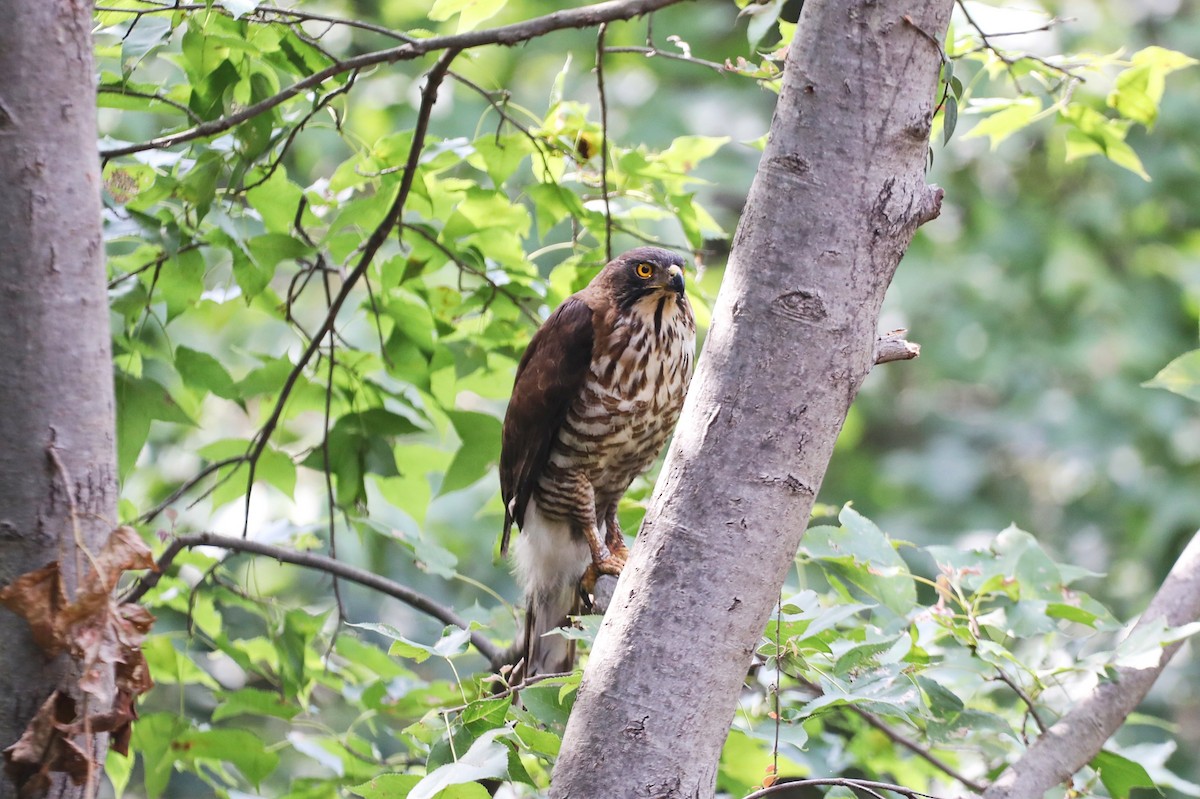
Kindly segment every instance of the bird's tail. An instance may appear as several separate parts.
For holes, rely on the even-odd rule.
[[[572,535],[568,523],[549,520],[531,499],[526,508],[524,524],[515,546],[516,576],[524,589],[527,611],[523,635],[524,677],[569,671],[574,667],[575,643],[552,631],[569,623],[567,617],[580,611],[578,582],[591,558],[586,542]]]

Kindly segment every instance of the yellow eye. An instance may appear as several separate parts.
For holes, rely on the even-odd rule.
[[[637,265],[635,271],[638,277],[645,279],[649,279],[653,273],[653,267],[648,263],[642,262]]]

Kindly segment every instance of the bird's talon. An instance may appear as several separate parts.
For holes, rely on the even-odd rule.
[[[608,557],[592,564],[599,574],[608,574],[616,576],[620,575],[627,561],[628,555],[628,549],[622,549],[611,552]]]

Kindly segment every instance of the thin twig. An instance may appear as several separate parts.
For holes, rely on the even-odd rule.
[[[711,69],[722,74],[738,74],[736,70],[729,70],[722,64],[688,55],[661,50],[655,47],[647,46],[613,46],[604,48],[604,53],[613,54],[640,54],[648,58],[661,58],[683,62]]]
[[[282,164],[284,158],[298,135],[312,119],[334,99],[349,92],[353,87],[359,75],[359,71],[352,71],[347,80],[343,85],[323,95],[304,116],[295,124],[290,129],[279,152],[271,162],[263,175],[257,180],[249,184],[243,184],[238,191],[244,192],[254,188],[264,183],[271,178]]]
[[[193,124],[201,124],[203,120],[194,111],[184,104],[157,93],[150,93],[133,90],[123,86],[113,85],[101,85],[97,87],[97,93],[107,93],[141,98],[163,103],[180,111],[186,115]]]
[[[141,142],[102,150],[100,156],[105,159],[153,149],[162,149],[186,142],[216,135],[269,110],[337,75],[375,65],[415,59],[428,53],[445,50],[454,51],[495,44],[512,46],[558,30],[590,27],[613,21],[631,19],[682,0],[609,0],[594,5],[562,10],[521,22],[493,28],[415,40],[390,48],[366,53],[340,61],[293,83],[276,94],[248,106],[234,113],[193,127],[187,130]]]
[[[202,242],[193,242],[178,248],[172,252],[164,252],[152,260],[134,269],[115,278],[108,282],[107,287],[110,291],[125,281],[151,269],[157,268],[167,261],[181,254],[197,249],[202,246]]]
[[[870,726],[882,733],[891,740],[924,760],[976,793],[982,793],[986,786],[967,777],[925,747],[897,731],[874,714],[856,705],[851,704],[843,707],[857,715]],[[824,692],[819,685],[797,675],[790,675],[807,689],[819,696]]]
[[[1021,53],[1010,55],[1004,52],[990,41],[995,35],[986,33],[975,20],[968,9],[965,0],[957,0],[957,4],[967,22],[979,35],[983,48],[989,51],[1003,62],[1016,88],[1021,89],[1020,81],[1014,69],[1015,64],[1023,60],[1028,60],[1059,74],[1065,79],[1073,81],[1084,82],[1083,78],[1069,68],[1054,64],[1041,57],[1026,53]]]
[[[296,22],[314,21],[354,28],[372,32],[400,41],[407,42],[413,41],[412,37],[397,31],[365,21],[331,16],[308,11],[282,8],[260,4],[251,12],[251,16],[257,16],[264,22],[283,21],[267,19],[271,16],[285,17]],[[139,18],[147,14],[183,11],[213,11],[233,16],[221,3],[208,4],[204,3],[158,3],[157,7],[136,9],[97,6],[93,9],[98,12],[121,13],[134,15]]]
[[[503,122],[509,124],[520,132],[531,142],[542,161],[544,169],[549,173],[550,167],[547,157],[547,150],[574,157],[573,151],[552,141],[535,135],[529,127],[518,120],[509,113],[503,104],[496,101],[491,92],[461,74],[451,71],[448,76],[482,96],[496,112]],[[507,100],[507,91],[504,95]]]
[[[608,125],[607,106],[603,66],[605,49],[604,45],[607,23],[599,25],[597,36],[596,59],[596,70],[601,122],[601,187],[605,212],[606,227],[605,242],[606,260],[611,261],[613,257],[612,244],[612,214],[608,189]]]
[[[494,294],[498,293],[505,296],[531,321],[535,324],[540,324],[542,320],[521,303],[521,298],[515,295],[488,277],[486,273],[460,259],[456,254],[434,236],[419,226],[401,223],[401,227],[416,233],[438,249],[460,269],[482,279],[492,290]]]
[[[361,568],[315,553],[299,551],[247,539],[223,536],[207,532],[175,537],[157,561],[158,570],[148,574],[138,581],[123,601],[136,602],[155,586],[180,552],[196,547],[209,546],[232,551],[266,556],[281,562],[313,569],[351,581],[392,597],[446,624],[465,630],[470,630],[470,624],[453,610],[414,590]],[[475,648],[490,662],[501,654],[499,648],[478,630],[471,630],[470,639]]]
[[[1045,733],[1048,728],[1041,717],[1033,700],[1024,689],[1003,670],[997,667],[998,679],[1006,684],[1020,699],[1024,703],[1028,710],[1029,714],[1033,719],[1041,733]]]
[[[755,799],[807,786],[836,786],[868,792],[877,797],[877,791],[888,791],[913,799],[920,797],[926,799],[938,799],[937,797],[898,785],[884,782],[846,778],[815,778],[781,781],[747,795],[742,799]]]
[[[137,520],[139,524],[148,524],[204,478],[226,466],[241,462],[246,459],[246,455],[238,455],[211,463],[191,478],[183,483],[166,498],[151,509],[142,514]]]
[[[870,712],[853,705],[846,706],[857,714],[870,726],[882,733],[895,743],[907,749],[971,790],[976,793],[980,793],[985,789],[985,785],[967,777],[926,748],[892,728]]]
[[[331,329],[328,335],[328,375],[325,396],[323,420],[324,434],[322,442],[323,470],[327,495],[329,518],[329,543],[331,559],[337,560],[336,525],[336,505],[333,486],[329,441],[336,362],[336,340],[335,331]],[[332,581],[333,590],[338,617],[326,656],[326,659],[333,650],[341,623],[346,617],[345,606],[341,592],[339,578],[335,575]],[[327,304],[332,301],[328,272],[322,275]]]

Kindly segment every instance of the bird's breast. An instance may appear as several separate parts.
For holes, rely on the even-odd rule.
[[[691,375],[694,358],[695,326],[689,307],[672,296],[658,296],[636,305],[614,327],[607,340],[598,343],[583,391],[572,405],[551,458],[559,467],[584,469],[598,494],[622,494],[636,475],[648,469],[677,422]]]

